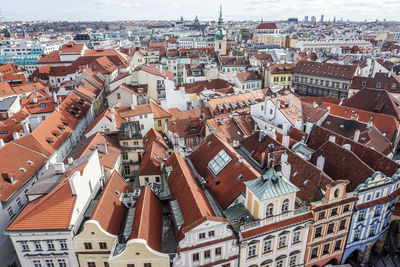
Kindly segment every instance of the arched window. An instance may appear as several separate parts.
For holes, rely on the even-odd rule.
[[[270,217],[273,216],[273,210],[274,206],[271,202],[267,207],[266,212],[266,217]]]
[[[288,212],[289,208],[289,200],[287,199],[285,199],[282,204],[282,213],[284,212]]]

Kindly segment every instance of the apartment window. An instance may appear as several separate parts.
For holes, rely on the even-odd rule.
[[[248,258],[251,258],[256,256],[256,250],[257,246],[255,243],[254,245],[250,245],[248,249]]]
[[[157,176],[156,178],[156,182],[159,183],[160,181],[160,177]]]
[[[40,260],[33,260],[33,262],[32,262],[34,267],[42,267],[41,262]]]
[[[324,219],[325,217],[325,211],[321,212],[320,211],[318,218],[320,220]]]
[[[144,267],[151,267],[151,263],[144,263]]]
[[[125,152],[123,152],[122,155],[123,160],[128,160],[128,154]]]
[[[100,249],[107,249],[107,244],[104,242],[100,242],[99,245]]]
[[[287,212],[288,212],[289,206],[289,200],[287,199],[285,199],[282,204],[282,213]]]
[[[19,210],[23,207],[23,205],[20,198],[17,198],[16,202]]]
[[[123,142],[123,147],[128,147],[128,145],[129,147],[128,142]]]
[[[85,250],[86,249],[92,249],[92,244],[90,243],[84,243]]]
[[[350,205],[348,204],[344,206],[343,212],[348,212],[350,209]]]
[[[199,235],[199,239],[204,239],[206,237],[205,234],[206,233],[200,233]]]
[[[117,99],[121,99],[121,94],[119,93],[117,93]]]
[[[332,223],[328,225],[327,234],[332,234],[334,231],[334,223]]]
[[[130,175],[130,167],[128,166],[124,166],[124,171],[126,175]]]
[[[337,208],[333,208],[331,211],[331,216],[335,216],[338,215],[338,209]]]
[[[127,264],[127,267],[135,267],[135,265],[133,264]]]
[[[266,217],[270,217],[273,216],[273,209],[274,205],[272,203],[268,205],[266,211]]]
[[[214,237],[215,236],[215,232],[213,231],[209,231],[208,236],[210,237]]]
[[[162,125],[162,121],[160,120],[158,120],[158,126],[161,127]]]
[[[61,250],[67,250],[67,248],[68,250],[67,245],[65,240],[61,240],[60,243]]]
[[[378,207],[376,207],[374,213],[374,217],[379,217],[380,215],[380,208]]]
[[[54,246],[53,241],[47,241],[48,250],[50,251],[54,251],[55,250]]]
[[[353,241],[358,241],[360,238],[360,230],[358,229],[356,229],[354,233],[354,236]]]
[[[319,227],[315,229],[315,231],[314,238],[318,238],[322,236],[322,227]]]
[[[346,220],[342,220],[341,222],[340,220],[339,231],[340,231],[344,230],[346,226]]]
[[[358,217],[358,221],[363,221],[365,218],[365,210],[363,210],[359,212]]]
[[[25,252],[25,251],[29,251],[29,246],[27,242],[28,241],[22,241],[21,243],[22,251]]]
[[[205,259],[209,259],[211,256],[210,250],[206,250],[204,253],[204,257]]]
[[[335,246],[334,250],[337,251],[341,249],[341,244],[342,240],[337,240],[335,244]]]
[[[312,249],[311,255],[311,259],[313,259],[317,257],[318,255],[318,247],[316,247]]]
[[[290,257],[289,267],[293,267],[296,266],[297,259],[297,255],[294,255]]]
[[[133,143],[136,147],[139,143],[138,141],[134,141]]]
[[[10,219],[14,217],[14,215],[15,215],[13,211],[12,206],[11,206],[7,208],[7,212],[10,218]]]
[[[374,224],[373,226],[371,226],[369,233],[369,237],[371,237],[375,235],[375,231],[376,227]]]
[[[67,265],[65,259],[60,259],[56,260],[58,261],[58,267],[67,267]]]
[[[195,255],[194,253],[192,257],[193,261],[194,262],[200,261],[199,260],[199,253],[195,253]]]
[[[293,244],[300,242],[300,231],[296,231],[298,232],[294,232],[293,237]]]
[[[329,249],[330,245],[329,244],[325,244],[323,248],[323,255],[325,255],[329,253]]]
[[[96,266],[95,262],[87,262],[87,266],[90,267],[96,267]]]
[[[104,267],[109,267],[109,263],[108,262],[104,262]]]
[[[46,267],[54,267],[54,265],[53,260],[49,259],[47,259],[46,261],[45,259]]]
[[[41,246],[40,241],[34,241],[35,250],[38,251],[42,251],[42,247]]]
[[[216,256],[220,256],[222,254],[222,250],[221,247],[219,247],[215,249],[215,254]]]
[[[272,251],[272,240],[266,240],[264,243],[264,253],[266,253]]]
[[[283,260],[278,260],[280,261],[277,261],[276,267],[283,267]]]
[[[284,236],[280,236],[282,237],[279,237],[279,241],[278,248],[282,248],[286,246],[286,238],[288,237]]]

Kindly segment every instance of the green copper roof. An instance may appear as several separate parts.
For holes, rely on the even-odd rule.
[[[259,200],[264,200],[269,199],[288,194],[297,192],[299,189],[289,181],[283,177],[281,172],[277,172],[274,168],[270,168],[264,175],[256,179],[250,181],[244,182],[250,191],[256,195]]]

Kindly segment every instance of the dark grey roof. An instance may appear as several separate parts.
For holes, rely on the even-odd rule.
[[[7,111],[15,101],[17,98],[17,96],[11,96],[13,97],[4,98],[0,98],[0,111]]]

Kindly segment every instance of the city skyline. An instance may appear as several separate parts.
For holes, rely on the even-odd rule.
[[[218,8],[221,1],[206,0],[199,2],[191,0],[182,2],[178,1],[167,2],[159,0],[148,1],[138,0],[133,3],[127,0],[91,0],[83,3],[77,0],[72,0],[62,3],[46,0],[32,2],[24,0],[2,3],[2,11],[5,21],[63,20],[72,21],[99,21],[136,20],[176,20],[182,16],[188,20],[193,20],[197,15],[200,20],[216,20],[218,15]],[[266,21],[273,20],[284,20],[290,17],[297,17],[300,21],[306,16],[316,16],[318,22],[320,15],[325,14],[325,21],[336,19],[341,19],[354,21],[375,20],[400,21],[400,14],[396,11],[400,9],[400,2],[391,0],[380,3],[370,0],[363,1],[363,7],[354,1],[348,2],[341,0],[335,1],[329,0],[320,5],[318,0],[304,0],[300,1],[286,0],[251,0],[245,1],[231,0],[222,2],[225,20],[251,20],[258,21],[262,19]]]

